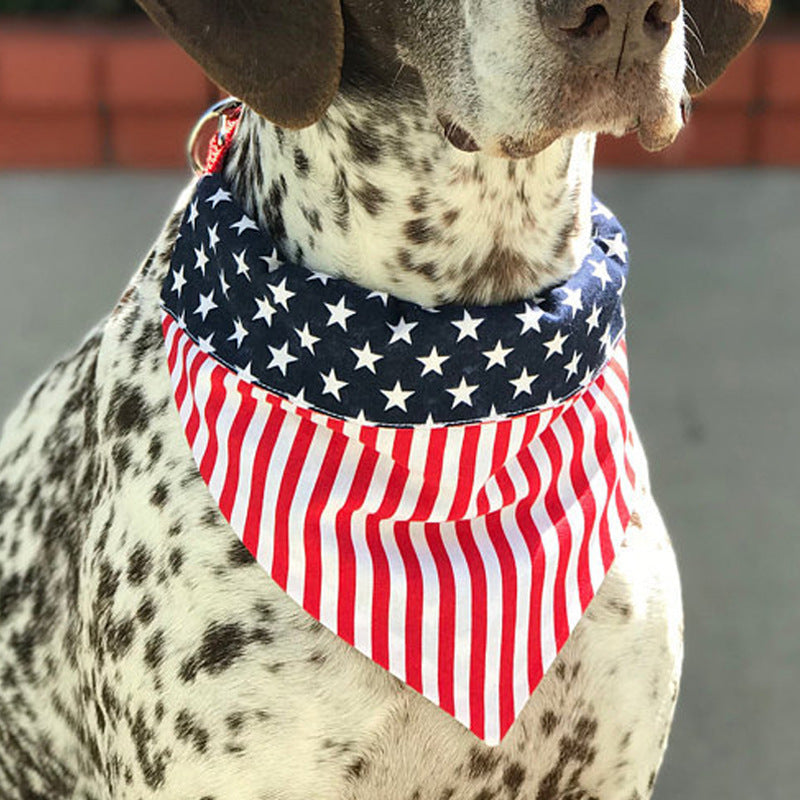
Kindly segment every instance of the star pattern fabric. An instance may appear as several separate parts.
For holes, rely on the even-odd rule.
[[[498,744],[512,726],[599,588],[626,533],[636,484],[621,301],[625,280],[627,249],[621,228],[608,210],[595,203],[593,240],[583,264],[572,278],[536,299],[494,307],[444,306],[431,310],[283,261],[269,237],[236,204],[218,176],[204,178],[188,207],[162,291],[165,353],[179,419],[201,477],[229,526],[272,580],[316,620],[464,725],[487,744]]]
[[[389,426],[462,423],[513,416],[557,406],[587,386],[602,370],[625,330],[621,298],[627,270],[625,233],[615,218],[603,205],[594,202],[592,243],[579,270],[565,282],[534,299],[493,306],[444,305],[431,310],[282,260],[270,236],[240,208],[218,174],[203,177],[186,212],[162,294],[163,307],[197,343],[217,360],[254,383],[288,400],[302,396],[306,406],[338,418],[356,419]]]

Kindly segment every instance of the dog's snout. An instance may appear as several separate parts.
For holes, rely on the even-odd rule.
[[[664,48],[672,32],[672,26],[681,11],[681,0],[602,0],[598,3],[591,0],[537,0],[538,9],[544,30],[548,37],[566,49],[581,63],[596,65],[616,65],[617,69],[633,61],[646,62],[653,60]]]

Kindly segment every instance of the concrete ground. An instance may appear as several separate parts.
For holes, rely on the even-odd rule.
[[[682,569],[687,620],[687,655],[681,697],[668,755],[654,796],[659,800],[792,800],[800,787],[800,474],[797,463],[800,452],[800,172],[737,171],[670,174],[600,174],[596,191],[618,213],[629,232],[633,260],[627,298],[634,409],[649,455],[655,491],[674,540]],[[0,417],[4,416],[21,392],[57,355],[74,346],[86,330],[109,309],[156,234],[186,176],[182,174],[77,173],[73,174],[7,174],[0,177]]]

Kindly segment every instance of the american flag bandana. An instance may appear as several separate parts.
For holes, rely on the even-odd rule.
[[[535,299],[488,307],[448,305],[428,309],[282,260],[269,235],[246,215],[218,175],[203,176],[186,211],[161,296],[167,360],[180,419],[200,473],[231,528],[274,581],[311,616],[492,745],[501,741],[574,628],[607,573],[628,523],[634,482],[622,302],[628,258],[623,228],[603,205],[593,204],[593,243],[579,270],[566,282]]]

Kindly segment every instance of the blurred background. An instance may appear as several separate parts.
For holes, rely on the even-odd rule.
[[[632,262],[627,298],[634,412],[649,455],[654,490],[674,540],[684,581],[687,650],[682,690],[667,758],[655,790],[655,800],[793,800],[800,795],[800,415],[800,0],[774,0],[774,13],[761,37],[699,102],[688,129],[664,154],[646,155],[632,139],[600,141],[596,192],[616,211],[629,233]],[[219,92],[178,48],[161,37],[129,0],[0,0],[0,369],[0,419],[6,415],[26,386],[109,310],[161,226],[187,175],[183,145],[193,121]]]

